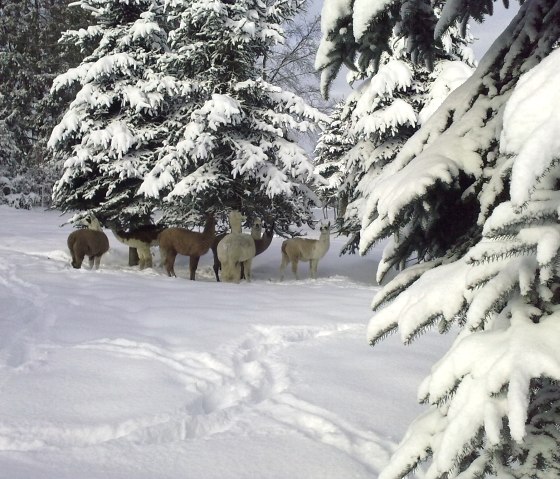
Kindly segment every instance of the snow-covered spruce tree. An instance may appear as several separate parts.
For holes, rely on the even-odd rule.
[[[18,207],[29,207],[37,203],[45,183],[53,184],[47,162],[49,156],[46,144],[51,131],[62,113],[64,98],[59,98],[57,103],[52,101],[49,92],[53,78],[67,69],[69,62],[73,61],[78,53],[78,48],[62,46],[57,43],[62,31],[72,24],[79,26],[84,16],[69,8],[65,0],[7,0],[0,3],[0,88],[0,132],[3,148],[1,168],[5,189],[10,192],[0,196],[0,201]],[[9,165],[5,160],[10,157]]]
[[[389,267],[416,254],[420,263],[403,271],[377,294],[373,302],[375,313],[367,331],[372,344],[398,329],[404,342],[409,342],[432,325],[445,332],[455,323],[461,330],[449,352],[438,362],[420,388],[419,396],[430,408],[413,423],[380,479],[403,478],[423,461],[429,461],[426,478],[551,478],[560,476],[560,354],[556,343],[560,333],[559,298],[560,230],[559,225],[560,124],[554,114],[560,105],[556,84],[560,78],[560,52],[556,49],[560,35],[560,1],[528,0],[484,57],[472,77],[456,90],[417,132],[375,182],[371,197],[378,215],[362,228],[360,248],[365,251],[377,238],[392,237],[377,275],[381,279]],[[352,37],[351,53],[374,64],[387,39],[377,27],[395,22],[419,60],[431,63],[434,31],[437,39],[457,19],[482,18],[491,11],[492,3],[445,2],[440,19],[430,16],[427,4],[416,2],[392,2],[391,11],[370,9],[359,1],[344,12]],[[332,33],[332,69],[345,54],[336,46],[341,34]],[[412,5],[420,5],[425,16],[416,15],[414,23],[405,15]]]
[[[159,61],[167,49],[166,19],[161,5],[155,0],[82,0],[78,6],[92,12],[93,25],[85,29],[71,30],[65,33],[62,40],[82,46],[97,45],[92,53],[84,58],[80,65],[59,76],[54,82],[53,93],[78,84],[81,88],[49,140],[55,159],[63,164],[63,172],[53,189],[53,205],[62,210],[94,211],[102,223],[117,223],[123,227],[148,221],[157,203],[137,193],[140,185],[157,160],[160,151],[172,135],[166,118],[170,108],[178,102],[186,101],[186,87],[176,78],[164,75]]]
[[[188,1],[174,0],[168,4],[168,13],[177,19],[178,27],[170,33],[171,50],[165,60],[170,74],[177,75],[182,72],[191,79],[191,91],[188,102],[175,110],[169,120],[176,125],[174,141],[169,141],[156,164],[145,178],[140,190],[147,198],[164,198],[166,223],[185,223],[185,215],[212,210],[240,209],[249,217],[258,216],[275,220],[278,229],[288,231],[291,224],[311,221],[311,207],[318,202],[312,188],[320,178],[313,171],[313,166],[305,151],[292,140],[292,131],[305,132],[317,123],[328,119],[297,96],[269,83],[261,78],[261,60],[275,43],[282,41],[281,24],[297,12],[298,5],[288,0],[264,3],[259,0],[222,1],[218,0]]]
[[[336,208],[337,215],[343,215],[347,204],[347,197],[343,194],[339,194],[339,188],[343,180],[343,158],[345,154],[352,146],[352,140],[348,135],[349,126],[347,121],[342,119],[343,111],[345,106],[345,102],[339,102],[335,107],[333,111],[330,115],[330,122],[321,133],[315,149],[315,171],[319,174],[326,180],[324,184],[320,185],[318,191],[324,206]]]
[[[437,108],[448,94],[470,76],[475,63],[473,51],[467,46],[471,39],[469,33],[463,38],[456,23],[447,31],[441,46],[434,55],[434,68],[431,73],[425,66],[413,63],[407,48],[407,42],[395,35],[390,40],[390,52],[382,52],[379,69],[374,69],[371,64],[365,71],[355,71],[352,81],[363,80],[362,84],[349,96],[343,114],[348,125],[347,135],[353,138],[353,147],[345,153],[340,163],[342,180],[336,195],[348,198],[348,206],[338,220],[338,231],[350,238],[341,252],[357,252],[362,222],[376,215],[367,202],[376,179],[387,165],[392,162],[404,144]],[[318,65],[326,60],[318,57]]]

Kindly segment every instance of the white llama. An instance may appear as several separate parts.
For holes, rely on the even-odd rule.
[[[286,266],[291,262],[292,264],[292,271],[296,279],[299,279],[298,272],[298,261],[309,261],[310,267],[310,278],[317,279],[317,268],[319,260],[327,253],[330,245],[330,223],[320,225],[320,236],[318,239],[296,238],[288,239],[283,242],[281,247],[282,255],[282,260],[280,268],[280,272],[281,280],[283,280]]]

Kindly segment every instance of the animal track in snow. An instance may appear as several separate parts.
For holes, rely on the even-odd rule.
[[[227,430],[244,414],[253,410],[259,404],[280,394],[287,389],[290,383],[286,366],[274,359],[275,354],[295,343],[302,342],[334,334],[352,327],[344,325],[328,329],[313,327],[273,327],[257,326],[250,332],[233,342],[225,345],[217,353],[172,351],[151,344],[136,342],[124,339],[106,339],[89,342],[75,347],[79,349],[94,349],[130,358],[149,359],[159,362],[167,367],[184,386],[191,399],[183,408],[130,432],[126,440],[142,443],[159,443],[207,436]]]
[[[291,383],[289,367],[277,355],[293,345],[315,340],[360,327],[360,325],[341,325],[328,328],[301,326],[256,326],[245,335],[220,347],[216,353],[189,351],[175,351],[153,344],[125,339],[101,339],[77,345],[73,349],[95,351],[134,360],[157,361],[185,390],[185,404],[175,410],[105,423],[81,424],[56,424],[45,421],[13,424],[4,422],[0,424],[0,450],[36,450],[65,447],[86,447],[115,440],[143,444],[157,444],[208,437],[228,430],[251,414],[259,416],[328,445],[353,457],[371,471],[378,471],[380,465],[386,462],[391,447],[373,434],[361,431],[334,414],[295,397],[288,391]]]
[[[9,323],[4,325],[4,333],[0,338],[0,368],[4,365],[13,368],[19,368],[37,359],[36,343],[45,341],[49,331],[55,321],[55,316],[47,305],[48,295],[39,287],[25,280],[13,264],[9,261],[0,263],[0,285],[6,290],[7,296],[5,300],[0,299],[4,309],[3,314]],[[25,321],[20,318],[32,318],[34,319]]]
[[[378,473],[387,463],[391,454],[395,448],[395,444],[387,440],[382,439],[372,432],[360,430],[331,412],[297,398],[289,393],[285,392],[278,397],[259,407],[260,412],[268,417],[294,429],[313,440],[321,442],[345,453],[362,463],[368,471]]]

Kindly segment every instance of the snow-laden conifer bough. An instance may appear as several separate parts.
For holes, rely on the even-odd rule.
[[[418,398],[428,404],[428,410],[414,422],[379,479],[404,478],[426,461],[426,478],[560,478],[560,365],[558,295],[560,284],[560,197],[558,193],[560,136],[558,83],[560,79],[560,2],[556,0],[527,0],[481,61],[472,76],[451,94],[371,183],[360,235],[360,252],[366,252],[379,240],[390,237],[378,269],[379,282],[395,266],[416,258],[420,264],[407,268],[375,295],[368,336],[373,345],[396,330],[406,344],[433,326],[443,332],[461,330],[450,350],[435,366],[420,388]],[[491,9],[492,2],[445,1],[440,19],[436,21],[429,7],[415,12],[413,2],[332,1],[328,4],[341,15],[323,39],[333,61],[325,68],[326,79],[336,68],[342,40],[352,37],[351,54],[378,64],[392,28],[378,29],[381,24],[400,29],[416,59],[430,63],[434,42],[429,25],[434,25],[437,39],[455,22],[484,17]],[[402,15],[390,15],[389,9],[398,7]],[[426,30],[410,27],[424,23]]]

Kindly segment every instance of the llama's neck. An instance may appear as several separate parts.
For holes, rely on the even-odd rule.
[[[230,222],[231,233],[241,234],[242,232],[242,227],[241,222],[233,221],[234,222]]]
[[[238,210],[234,210],[229,213],[228,217],[230,225],[231,231],[233,233],[241,234],[242,232],[242,222],[246,219]]]
[[[255,241],[256,250],[256,254],[259,254],[265,251],[270,245],[272,240],[273,234],[273,232],[271,231],[266,230],[261,239]]]
[[[207,243],[211,245],[215,237],[215,222],[213,216],[210,216],[207,220],[203,231],[201,235],[203,239],[204,243]]]
[[[256,227],[254,226],[251,231],[251,235],[254,240],[260,240],[262,237],[262,229],[260,226]]]
[[[316,244],[314,249],[315,251],[315,256],[323,256],[326,252],[328,249],[330,245],[330,232],[326,231],[327,232],[322,232]]]
[[[271,243],[274,233],[275,232],[271,231],[266,230],[261,239],[261,243],[264,247],[266,249]]]

